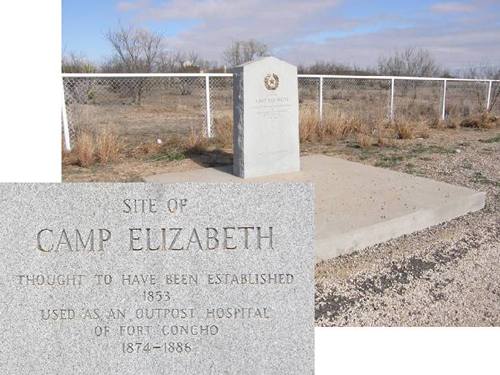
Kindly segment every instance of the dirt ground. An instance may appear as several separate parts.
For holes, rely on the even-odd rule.
[[[500,129],[476,130],[458,128],[432,131],[427,139],[396,140],[393,146],[360,148],[354,140],[341,141],[331,145],[307,144],[302,146],[302,154],[319,153],[426,177],[487,192],[486,209],[414,234],[401,237],[361,251],[318,264],[316,268],[316,324],[320,326],[500,326]],[[177,156],[139,160],[126,160],[103,166],[98,164],[86,169],[73,165],[63,165],[63,178],[64,182],[79,181],[141,181],[147,175],[229,164],[233,161],[229,150],[212,150],[197,155]]]

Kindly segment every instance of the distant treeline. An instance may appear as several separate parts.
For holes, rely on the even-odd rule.
[[[131,27],[121,27],[116,30],[110,30],[105,36],[110,45],[112,53],[110,57],[102,63],[96,63],[83,56],[72,53],[64,54],[62,62],[62,72],[67,73],[171,73],[226,72],[232,67],[272,53],[267,45],[255,40],[245,40],[232,42],[223,52],[221,57],[223,62],[212,62],[205,59],[195,52],[185,53],[169,49],[164,37],[160,34],[143,29]],[[468,68],[461,71],[451,72],[438,64],[432,54],[426,49],[409,47],[401,51],[397,51],[390,55],[379,57],[377,66],[366,68],[346,65],[328,61],[316,62],[310,65],[302,65],[298,67],[299,74],[376,75],[401,76],[443,77],[448,78],[457,77],[491,79],[500,79],[500,64],[493,66],[477,66]]]

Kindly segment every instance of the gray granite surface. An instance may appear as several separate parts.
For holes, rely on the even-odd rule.
[[[311,374],[313,370],[313,197],[311,185],[300,183],[266,184],[187,184],[0,184],[0,374],[209,374]]]

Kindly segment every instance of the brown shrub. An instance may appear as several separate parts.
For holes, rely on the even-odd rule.
[[[380,121],[375,124],[373,131],[374,136],[376,137],[376,141],[377,145],[381,147],[386,146],[391,146],[394,144],[393,140],[395,136],[395,131],[393,127],[391,122],[386,120],[387,121]]]
[[[447,125],[447,122],[442,120],[439,118],[435,118],[431,120],[428,123],[429,128],[436,129],[444,129],[445,127],[449,127]]]
[[[461,127],[480,129],[490,129],[495,127],[499,125],[499,119],[495,116],[490,113],[485,112],[478,116],[471,117],[462,121],[460,124]]]
[[[356,136],[356,140],[358,144],[361,148],[368,148],[372,146],[373,142],[373,138],[370,136],[362,133],[358,133]]]
[[[83,131],[78,133],[73,151],[76,160],[76,164],[86,168],[92,165],[96,162],[95,151],[95,140],[91,132]]]
[[[396,120],[398,121],[394,121],[394,128],[396,135],[397,139],[412,139],[414,136],[412,125],[410,122],[401,120]]]
[[[95,146],[97,160],[102,163],[107,164],[105,163],[113,162],[119,159],[123,146],[118,137],[113,131],[107,129],[95,135],[95,140],[96,148]]]
[[[449,129],[454,129],[458,128],[459,125],[456,120],[448,119],[444,121],[445,127]]]

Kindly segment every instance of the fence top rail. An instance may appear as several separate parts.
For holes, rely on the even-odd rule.
[[[146,78],[151,77],[151,78],[158,77],[219,77],[231,77],[234,75],[231,73],[62,73],[62,78],[127,78],[142,77]]]
[[[143,77],[145,78],[164,77],[232,77],[233,73],[62,73],[63,78],[134,78]],[[342,79],[393,80],[436,81],[449,81],[472,82],[500,82],[500,80],[488,79],[447,78],[431,77],[392,76],[373,76],[351,75],[328,75],[306,74],[298,74],[298,78],[323,78]]]
[[[298,74],[298,78],[326,78],[349,79],[363,79],[386,80],[405,80],[428,81],[454,81],[477,82],[500,82],[500,80],[488,79],[478,79],[456,78],[427,77],[400,76],[373,76],[351,75],[327,75],[305,74]]]

